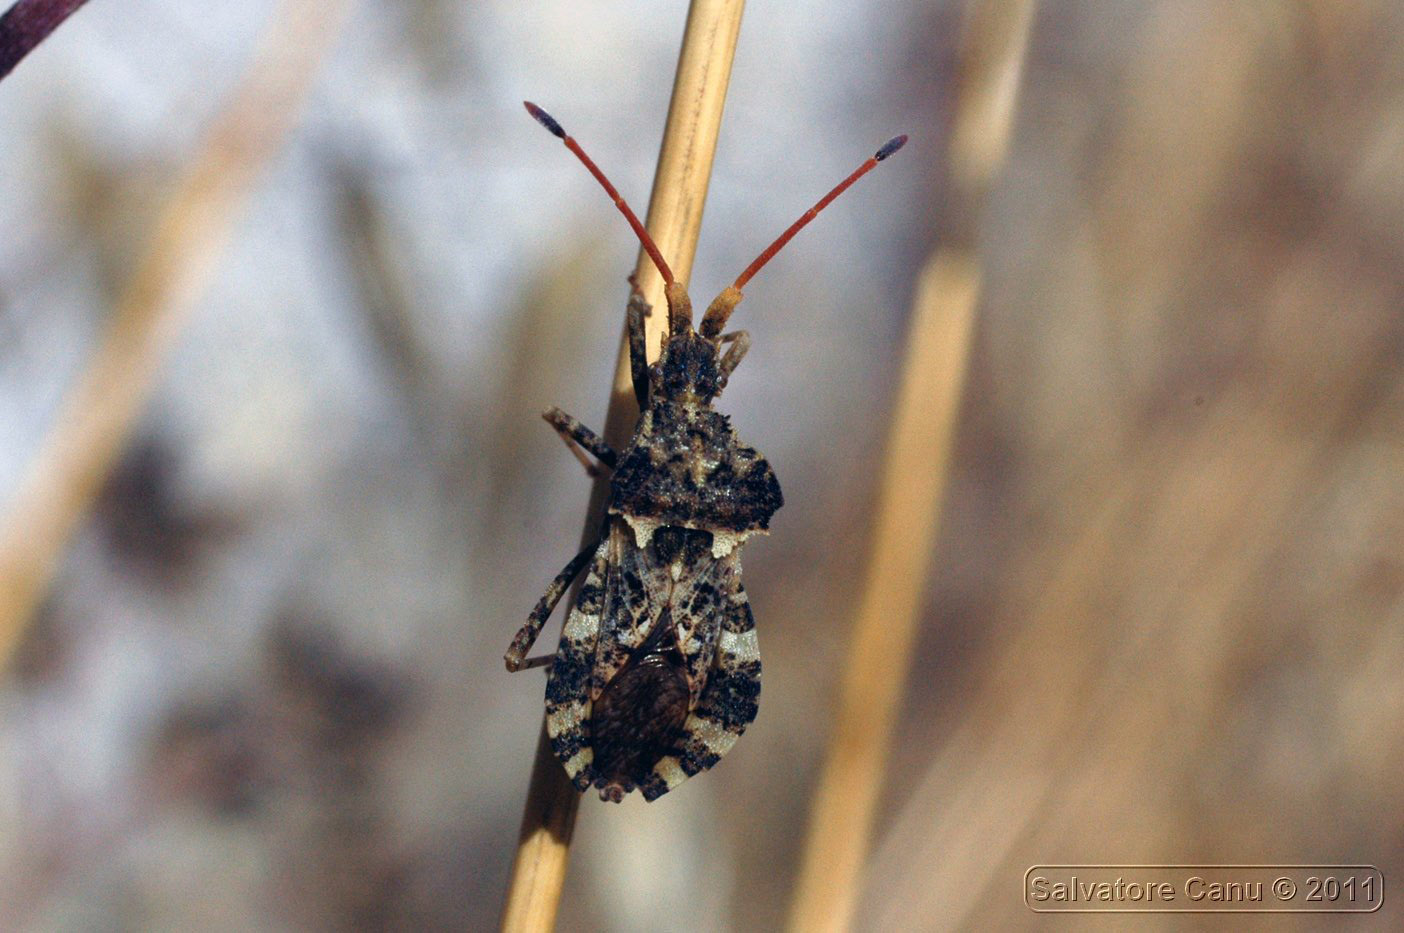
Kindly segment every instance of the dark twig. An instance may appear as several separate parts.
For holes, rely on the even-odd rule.
[[[19,0],[0,17],[0,80],[4,79],[22,59],[45,39],[70,15],[84,4],[87,0]]]

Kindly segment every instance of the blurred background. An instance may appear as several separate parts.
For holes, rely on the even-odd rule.
[[[501,653],[546,584],[576,550],[590,481],[537,414],[554,404],[601,428],[637,243],[588,174],[520,109],[528,97],[558,116],[641,212],[645,209],[687,4],[401,1],[359,6],[342,27],[296,126],[251,193],[104,489],[72,540],[0,683],[0,925],[7,929],[486,929],[497,922],[541,713],[543,674],[506,675]],[[906,691],[858,917],[859,929],[1043,926],[1022,904],[1023,871],[1036,862],[1370,863],[1404,881],[1404,6],[1387,0],[1050,0],[1036,7],[1006,167],[991,189],[978,242],[985,273],[940,540],[929,582]],[[788,503],[745,559],[766,667],[760,718],[718,768],[652,804],[583,801],[561,915],[562,930],[773,929],[783,924],[860,574],[917,269],[940,240],[961,3],[753,3],[744,19],[692,288],[704,303],[807,206],[894,132],[911,133],[910,146],[832,207],[749,286],[737,320],[755,343],[720,405],[781,476]],[[12,514],[28,467],[91,356],[169,188],[240,80],[276,4],[111,0],[82,9],[0,87],[0,507]]]

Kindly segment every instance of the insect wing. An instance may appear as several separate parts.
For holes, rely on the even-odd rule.
[[[712,767],[727,752],[757,715],[760,690],[761,664],[753,616],[736,566],[734,574],[726,577],[727,585],[722,594],[716,649],[699,700],[684,723],[675,754],[662,757],[640,789],[647,800],[654,800],[694,774]]]
[[[649,638],[667,606],[671,582],[667,568],[650,559],[650,549],[636,547],[633,532],[623,520],[614,519],[609,537],[611,561],[604,589],[598,635],[590,678],[589,696],[592,701],[597,699],[634,653]]]
[[[730,595],[740,589],[740,569],[739,556],[734,552],[721,559],[706,556],[677,582],[671,596],[670,605],[679,649],[683,657],[690,690],[690,709],[696,709],[709,678]]]
[[[637,547],[632,532],[623,521],[616,523],[611,535],[617,560],[609,571],[591,681],[590,699],[597,700],[605,688],[646,643],[665,650],[672,643],[683,657],[689,689],[689,711],[696,706],[708,675],[722,623],[721,615],[726,594],[739,586],[740,566],[734,554],[720,560],[712,556],[708,545],[688,549],[664,547],[661,543],[673,530],[660,530],[648,547]],[[672,627],[660,632],[659,626]]]

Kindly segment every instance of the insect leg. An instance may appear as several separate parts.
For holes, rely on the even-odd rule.
[[[508,671],[514,672],[537,665],[538,659],[527,660],[526,655],[536,640],[546,621],[572,582],[589,561],[597,546],[592,544],[573,558],[551,583],[529,616],[527,621],[515,636],[504,658]]]
[[[638,404],[641,411],[647,408],[649,396],[649,380],[645,338],[645,319],[651,314],[651,307],[644,299],[642,294],[638,289],[636,280],[631,275],[630,282],[632,287],[626,314],[630,361],[633,386]]]
[[[751,341],[748,331],[732,331],[720,337],[719,343],[731,342],[730,346],[719,362],[718,391],[726,385],[731,374],[749,351]]]
[[[576,419],[557,408],[553,408],[543,413],[542,418],[554,428],[591,476],[599,475],[597,467],[588,460],[579,448],[583,447],[611,469],[616,465],[616,453],[604,440]]]

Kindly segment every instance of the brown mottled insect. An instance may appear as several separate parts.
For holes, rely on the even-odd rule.
[[[784,502],[776,476],[764,456],[738,439],[727,417],[710,407],[749,348],[747,332],[721,333],[750,278],[829,202],[906,142],[905,135],[892,139],[791,226],[712,302],[694,331],[690,300],[639,220],[595,164],[553,118],[528,101],[525,108],[583,162],[627,219],[665,281],[669,327],[658,363],[647,365],[643,324],[651,309],[636,290],[628,304],[627,319],[632,378],[642,417],[622,457],[593,432],[557,408],[543,415],[589,468],[581,447],[613,470],[607,516],[600,540],[577,555],[552,582],[505,654],[509,672],[551,663],[546,692],[546,723],[553,750],[579,790],[597,786],[603,799],[617,802],[636,788],[650,801],[718,762],[756,715],[761,666],[753,618],[741,580],[740,547],[751,535],[767,533],[769,519]],[[590,568],[565,624],[555,656],[525,657],[555,606],[587,563]]]

